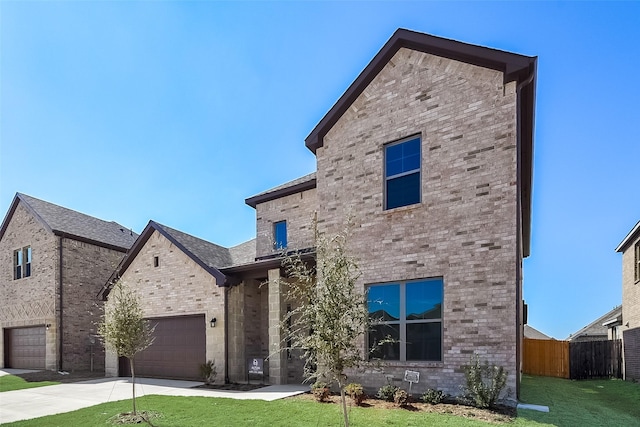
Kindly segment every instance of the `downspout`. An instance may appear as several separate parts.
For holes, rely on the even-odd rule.
[[[523,322],[523,279],[522,275],[523,249],[523,242],[522,193],[521,189],[522,183],[521,177],[522,163],[522,133],[522,128],[521,93],[522,89],[533,81],[535,71],[531,70],[527,78],[516,86],[517,124],[517,193],[517,207],[516,226],[517,230],[516,237],[516,323],[516,360],[518,371],[516,374],[516,399],[520,399],[520,391],[522,368]]]
[[[232,287],[230,285],[225,288],[224,293],[224,361],[225,370],[224,379],[226,385],[230,383],[228,372],[229,372],[228,367],[229,360],[228,343],[228,293]]]
[[[63,238],[61,235],[59,238],[59,249],[58,253],[59,269],[59,308],[58,331],[58,370],[62,371],[63,369],[63,302]]]

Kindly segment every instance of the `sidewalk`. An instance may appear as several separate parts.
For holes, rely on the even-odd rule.
[[[105,378],[101,379],[4,392],[0,393],[0,424],[67,412],[107,402],[130,399],[132,392],[130,378]],[[309,386],[301,385],[274,385],[250,391],[215,390],[200,388],[192,388],[204,384],[200,382],[142,378],[136,378],[136,396],[152,395],[220,397],[238,399],[253,399],[269,401],[280,399],[303,393],[309,390]]]

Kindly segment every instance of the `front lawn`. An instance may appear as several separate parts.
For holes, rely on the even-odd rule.
[[[557,378],[530,376],[524,375],[521,387],[521,402],[549,406],[550,412],[545,413],[529,410],[518,410],[518,422],[528,421],[545,423],[556,426],[640,426],[640,384],[611,379],[578,381]]]
[[[45,386],[59,384],[58,382],[49,381],[33,382],[28,382],[21,378],[17,376],[11,375],[4,375],[0,377],[0,392],[32,388]]]

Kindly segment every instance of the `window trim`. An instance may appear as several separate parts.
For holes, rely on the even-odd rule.
[[[640,282],[640,240],[635,243],[634,248],[634,282],[636,283]]]
[[[422,137],[420,133],[419,133],[395,141],[384,144],[383,149],[383,203],[384,211],[420,204],[422,201]],[[419,141],[418,145],[419,167],[411,170],[402,172],[391,176],[387,176],[387,149],[394,146],[403,144],[417,139]],[[396,179],[415,174],[418,174],[418,202],[391,207],[388,206],[388,183]]]
[[[273,223],[273,250],[279,250],[286,249],[288,245],[288,229],[286,220],[280,220],[282,221],[277,221]],[[284,229],[284,239],[278,239],[278,234],[277,230],[279,225],[283,225]]]
[[[399,319],[391,321],[371,321],[371,326],[380,325],[397,325],[399,330],[399,359],[380,359],[385,363],[389,362],[428,363],[442,363],[444,358],[444,276],[436,276],[434,277],[394,281],[381,283],[372,283],[365,286],[367,293],[373,287],[395,285],[399,285]],[[440,281],[442,294],[440,318],[432,319],[420,319],[408,320],[406,310],[406,285],[411,283],[426,282],[431,281]],[[440,354],[438,360],[407,359],[407,325],[416,324],[439,323],[440,323]],[[371,348],[368,332],[365,340],[368,351]],[[369,360],[381,360],[379,359],[374,359],[369,355]]]

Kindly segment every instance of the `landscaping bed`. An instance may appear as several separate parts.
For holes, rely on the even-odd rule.
[[[43,371],[32,372],[28,373],[16,374],[14,375],[24,379],[25,381],[32,382],[53,381],[61,383],[70,383],[106,377],[105,376],[104,371],[81,371],[71,372],[64,375],[54,371],[43,370]]]

